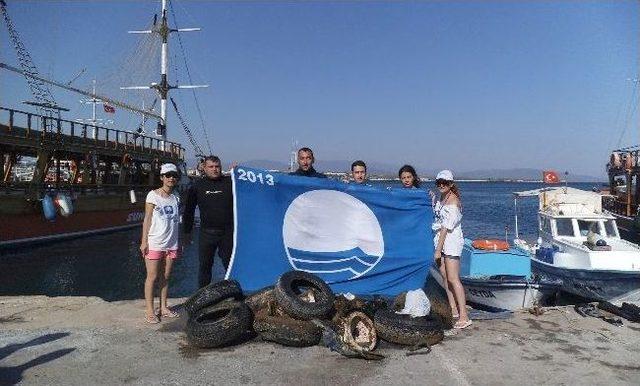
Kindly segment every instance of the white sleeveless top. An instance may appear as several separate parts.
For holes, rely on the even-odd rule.
[[[439,239],[439,232],[443,226],[447,230],[447,234],[444,243],[442,253],[451,256],[461,256],[464,244],[464,239],[461,227],[462,214],[458,206],[453,204],[442,205],[440,201],[437,201],[434,206],[433,210],[434,214],[434,222],[432,225],[432,229],[434,233],[434,247],[437,247]]]

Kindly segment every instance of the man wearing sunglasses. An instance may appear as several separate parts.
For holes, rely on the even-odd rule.
[[[195,206],[199,207],[200,215],[199,248],[199,269],[198,282],[199,288],[207,286],[211,281],[214,256],[216,252],[221,259],[225,270],[228,268],[233,246],[233,199],[231,177],[222,175],[221,160],[216,156],[209,156],[204,159],[203,169],[204,173],[203,178],[196,179],[187,192],[185,202],[185,212],[183,218],[183,228],[186,244],[190,243],[194,220]]]

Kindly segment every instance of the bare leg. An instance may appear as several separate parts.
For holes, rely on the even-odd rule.
[[[172,268],[173,259],[166,257],[162,260],[164,260],[164,265],[163,274],[161,277],[162,282],[161,291],[161,302],[160,306],[161,314],[166,314],[171,312],[168,307],[168,301],[167,303],[168,295],[168,284]]]
[[[446,258],[442,257],[441,262],[439,269],[443,279],[443,282],[448,301],[452,311],[452,316],[459,315],[459,314],[453,292],[448,281],[447,276],[447,270],[444,262]]]
[[[446,266],[447,278],[450,287],[457,303],[460,317],[459,322],[465,322],[469,320],[468,314],[466,308],[466,299],[463,287],[459,277],[460,261],[456,259],[445,258],[444,261]]]
[[[145,302],[145,311],[147,318],[152,318],[154,315],[154,306],[153,308],[154,299],[153,290],[154,284],[158,276],[158,272],[159,260],[153,260],[145,258],[145,262],[146,268],[147,273],[144,286]]]

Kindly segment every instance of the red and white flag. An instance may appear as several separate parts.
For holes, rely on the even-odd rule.
[[[105,103],[106,104],[103,104],[104,111],[107,113],[115,113],[115,108],[112,106]]]
[[[559,183],[560,179],[558,175],[555,171],[543,171],[543,182],[546,183],[550,184]]]

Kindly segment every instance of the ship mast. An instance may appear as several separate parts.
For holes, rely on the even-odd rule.
[[[160,83],[152,83],[148,86],[136,86],[120,87],[124,90],[129,89],[129,90],[154,89],[157,91],[160,97],[160,118],[156,131],[156,135],[161,136],[163,140],[163,146],[167,136],[166,126],[167,124],[167,100],[168,94],[171,89],[191,89],[208,87],[208,85],[170,85],[168,81],[168,39],[171,32],[187,32],[200,31],[202,28],[190,28],[172,29],[168,27],[167,10],[167,0],[162,0],[162,9],[160,25],[155,27],[151,30],[146,30],[128,31],[128,33],[139,34],[143,34],[158,33],[162,40],[160,63]]]
[[[85,104],[92,104],[92,114],[91,118],[87,119],[76,119],[76,121],[81,123],[88,122],[92,127],[92,138],[95,139],[97,138],[97,132],[96,125],[102,122],[109,123],[113,123],[113,121],[107,119],[97,118],[97,105],[104,105],[105,102],[95,97],[96,93],[96,81],[97,80],[93,79],[92,84],[92,95],[95,95],[89,99],[84,99],[80,100],[80,103]],[[143,104],[142,109],[144,112],[145,107]],[[143,117],[147,115],[143,113]]]

